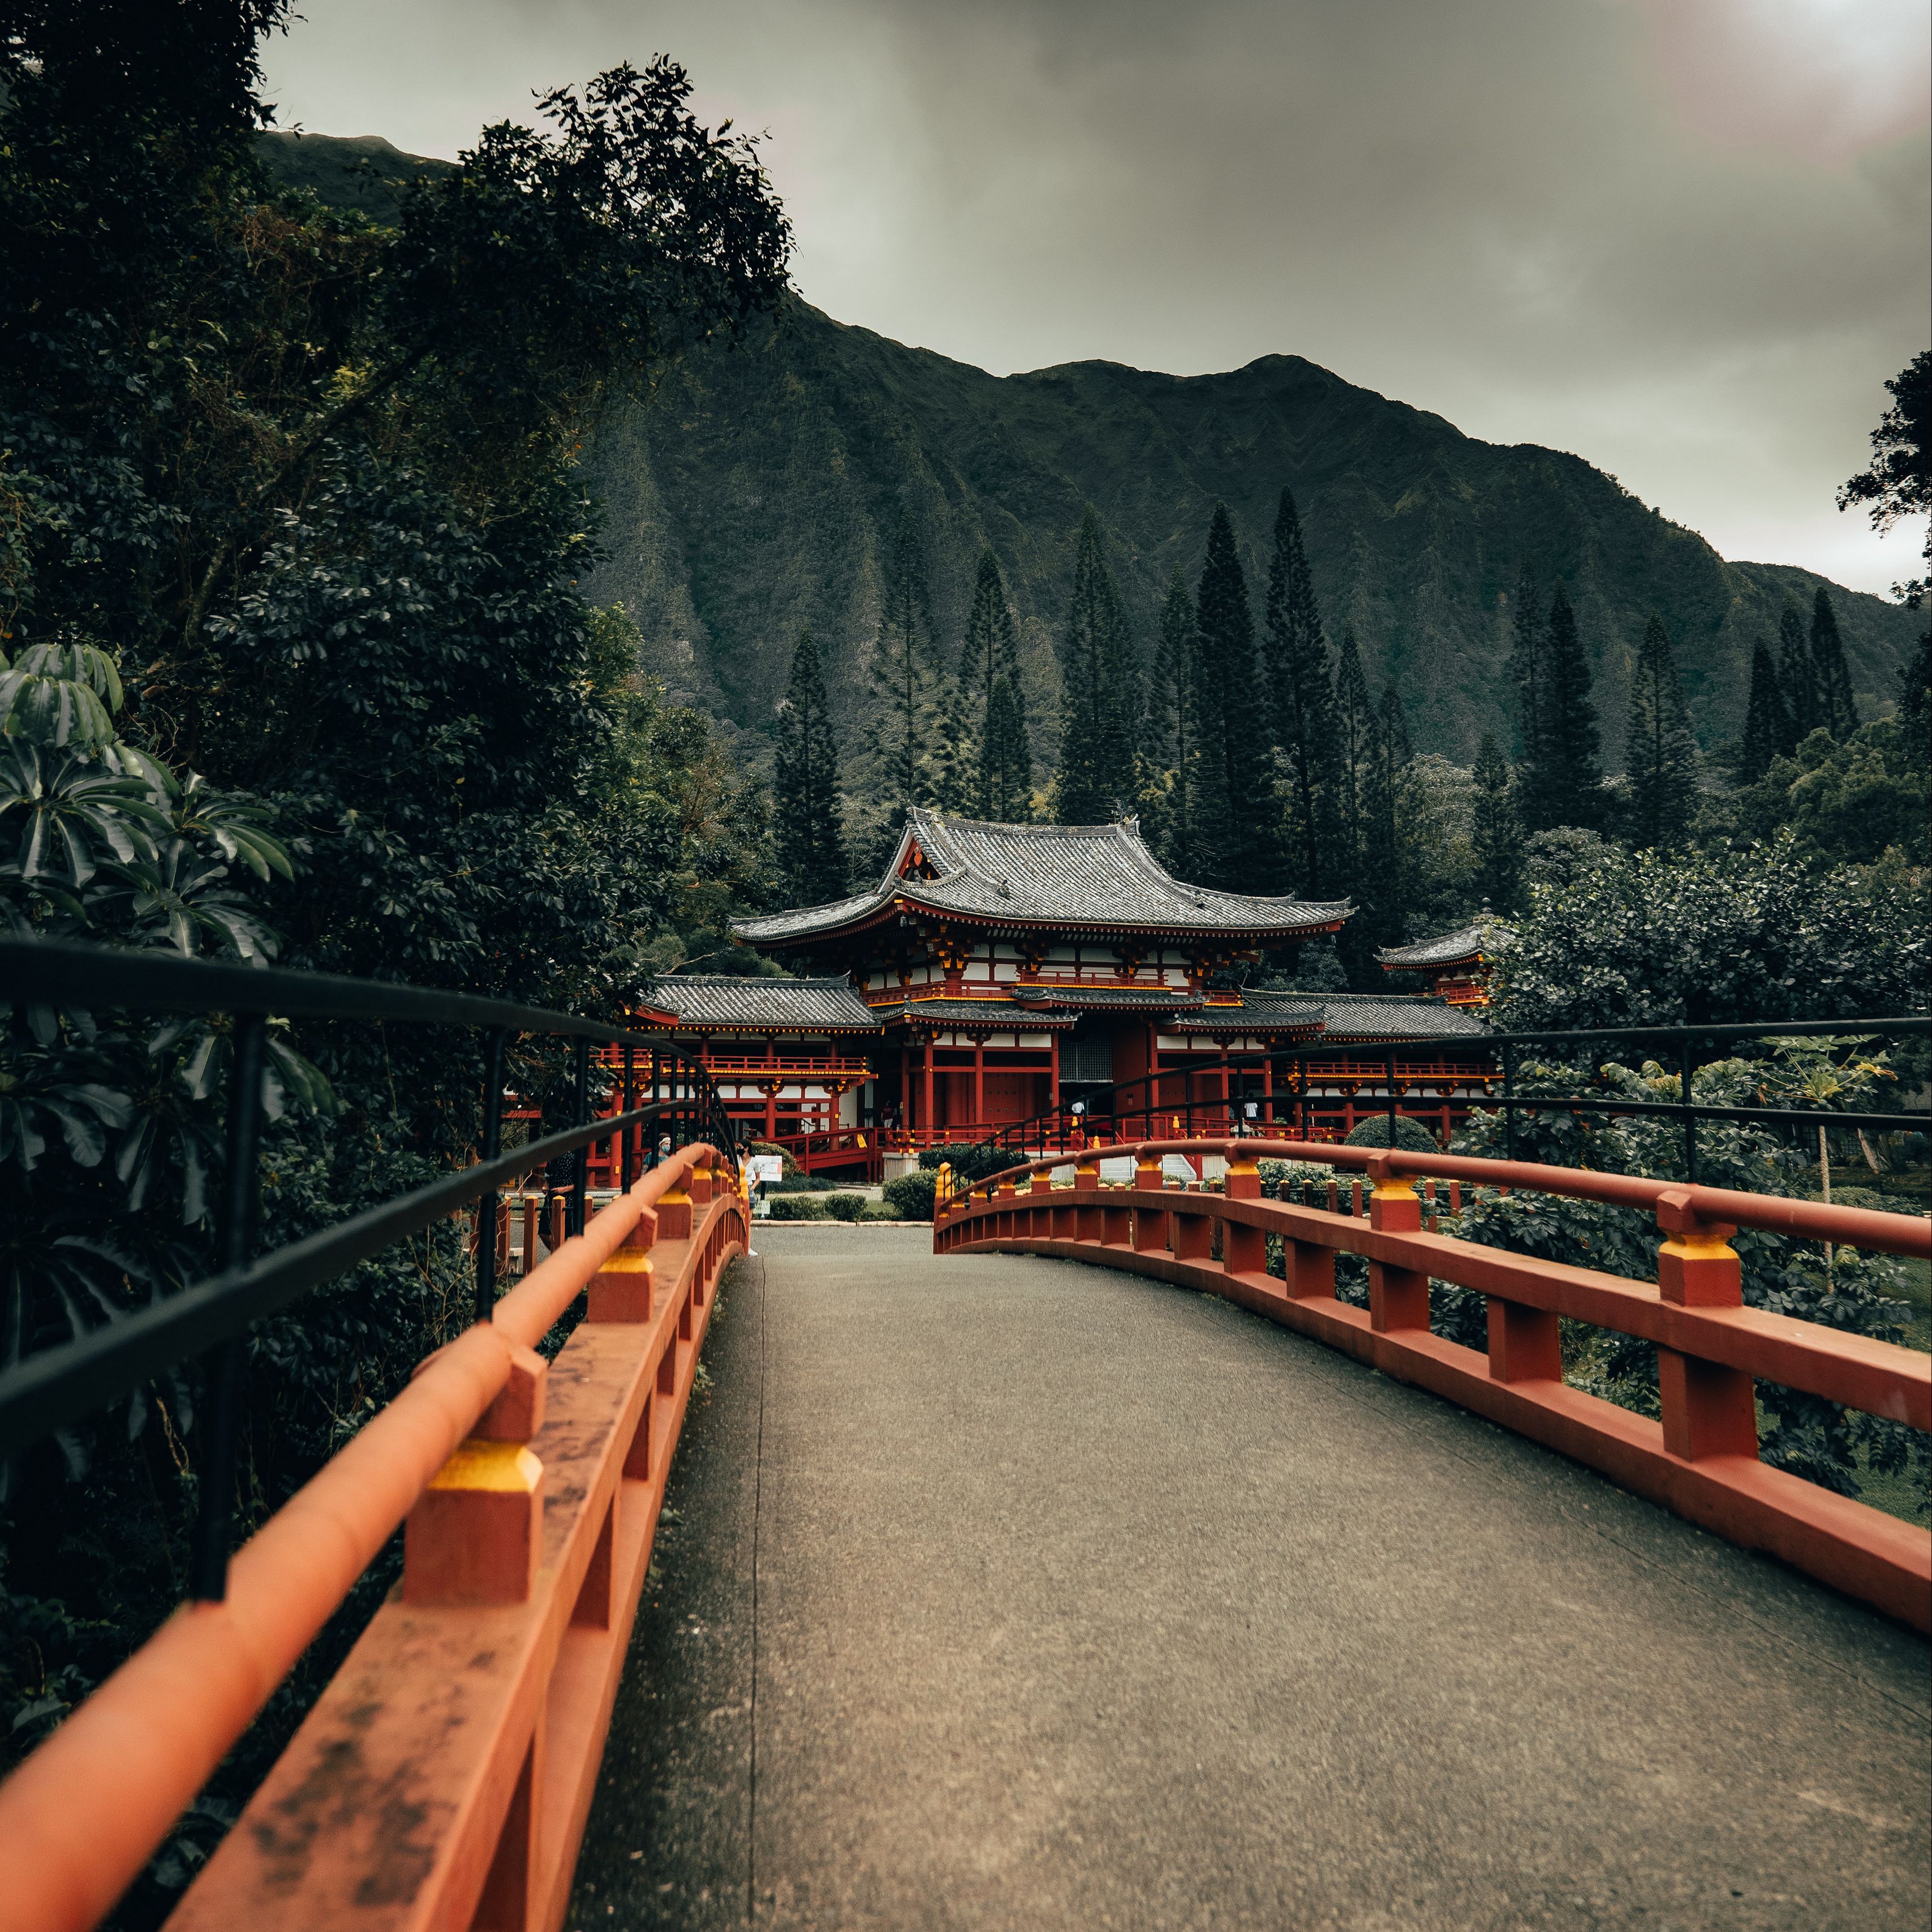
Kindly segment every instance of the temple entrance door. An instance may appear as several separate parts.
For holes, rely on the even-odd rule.
[[[1028,1119],[1040,1111],[1036,1101],[1040,1076],[1030,1072],[988,1071],[984,1074],[985,1119],[992,1124]]]

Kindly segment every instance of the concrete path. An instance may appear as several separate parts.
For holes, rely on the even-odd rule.
[[[1931,1921],[1928,1649],[1919,1640],[1767,1561],[1736,1552],[1560,1459],[1223,1304],[1099,1268],[1017,1257],[932,1257],[926,1232],[808,1223],[758,1228],[761,1256],[729,1275],[706,1351],[711,1389],[693,1408],[578,1875],[578,1928],[1900,1928]]]

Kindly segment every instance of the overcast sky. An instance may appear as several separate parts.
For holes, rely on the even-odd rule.
[[[688,66],[704,112],[770,132],[766,157],[796,230],[796,285],[830,314],[1002,374],[1094,357],[1185,374],[1232,368],[1268,352],[1294,352],[1488,439],[1573,449],[1734,558],[1798,562],[1875,592],[1915,570],[1917,532],[1881,540],[1832,504],[1835,487],[1864,460],[1887,378],[1928,343],[1932,264],[1928,22],[1925,0],[979,0],[967,5],[901,0],[297,0],[308,16],[269,50],[270,92],[283,124],[336,134],[381,134],[408,151],[454,158],[486,121],[529,118],[532,91],[663,50]]]

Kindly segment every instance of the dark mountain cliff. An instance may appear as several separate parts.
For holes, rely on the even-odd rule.
[[[1742,722],[1754,638],[1773,633],[1786,596],[1807,610],[1822,578],[1789,566],[1729,562],[1578,457],[1532,445],[1490,445],[1292,356],[1270,356],[1228,374],[1183,378],[1090,362],[1003,378],[836,321],[797,300],[742,346],[700,345],[668,371],[650,404],[616,410],[586,452],[587,472],[608,508],[607,558],[585,586],[600,601],[622,601],[644,628],[652,666],[678,692],[760,738],[768,730],[798,627],[808,620],[824,645],[835,714],[849,736],[864,700],[863,657],[874,627],[882,566],[904,502],[916,506],[926,534],[937,636],[956,652],[981,544],[998,552],[1021,619],[1036,749],[1050,748],[1076,530],[1089,501],[1102,520],[1115,576],[1142,645],[1151,643],[1155,604],[1176,564],[1192,587],[1214,502],[1227,502],[1243,542],[1258,627],[1276,499],[1284,482],[1296,492],[1329,631],[1354,624],[1371,678],[1400,680],[1418,746],[1468,759],[1484,728],[1504,723],[1510,600],[1521,561],[1568,586],[1593,664],[1607,762],[1620,760],[1626,676],[1649,610],[1661,612],[1675,640],[1697,727],[1707,746],[1735,736]],[[262,136],[271,169],[332,202],[388,219],[401,182],[447,164],[404,155],[376,137]],[[1919,620],[1881,599],[1832,586],[1861,708],[1869,716],[1888,702]]]
[[[1069,597],[1074,532],[1089,501],[1106,528],[1112,564],[1143,642],[1150,641],[1156,602],[1177,563],[1192,586],[1214,502],[1226,500],[1243,538],[1258,622],[1276,499],[1284,482],[1296,491],[1328,628],[1354,623],[1371,676],[1400,680],[1418,746],[1468,758],[1484,727],[1502,722],[1510,597],[1522,560],[1568,586],[1595,669],[1609,761],[1618,759],[1628,668],[1652,607],[1671,628],[1700,733],[1708,745],[1735,735],[1742,721],[1754,638],[1773,632],[1786,596],[1808,609],[1822,578],[1787,566],[1730,563],[1577,457],[1532,446],[1492,446],[1292,356],[1269,356],[1229,374],[1184,379],[1094,362],[1000,379],[929,352],[907,348],[799,304],[747,346],[700,349],[669,374],[650,406],[624,411],[602,431],[589,460],[610,519],[594,594],[630,605],[664,675],[742,726],[762,730],[783,686],[792,637],[808,620],[826,647],[836,709],[849,724],[859,708],[882,566],[904,500],[916,505],[927,530],[938,635],[956,649],[980,544],[997,550],[1023,622],[1035,706],[1053,702],[1059,681],[1053,646]],[[1868,716],[1888,701],[1917,621],[1910,612],[1832,586],[1857,690]]]

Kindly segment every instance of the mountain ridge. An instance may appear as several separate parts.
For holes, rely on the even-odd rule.
[[[604,506],[604,558],[584,580],[587,595],[628,608],[644,634],[647,667],[763,757],[798,628],[810,622],[824,648],[835,722],[850,755],[866,702],[864,660],[875,628],[884,567],[903,505],[911,503],[926,532],[936,638],[956,654],[981,544],[998,555],[1019,622],[1035,752],[1052,751],[1075,533],[1086,503],[1094,506],[1136,640],[1150,648],[1156,607],[1177,564],[1192,590],[1214,502],[1226,500],[1236,523],[1258,634],[1275,502],[1284,482],[1294,489],[1329,634],[1354,624],[1371,681],[1398,683],[1418,747],[1468,760],[1484,728],[1508,739],[1510,607],[1521,561],[1568,589],[1592,666],[1606,764],[1620,764],[1628,674],[1650,610],[1670,629],[1700,741],[1712,749],[1740,728],[1754,638],[1775,634],[1780,603],[1831,591],[1864,715],[1887,706],[1921,622],[1916,614],[1798,566],[1724,560],[1697,532],[1665,518],[1581,455],[1536,444],[1485,442],[1436,412],[1351,382],[1292,351],[1271,351],[1236,370],[1183,376],[1096,358],[1004,375],[831,318],[796,296],[740,344],[698,344],[664,371],[649,401],[614,406],[588,442],[584,473]],[[266,136],[257,145],[272,172],[383,220],[401,179],[452,165],[406,155],[374,136]]]

